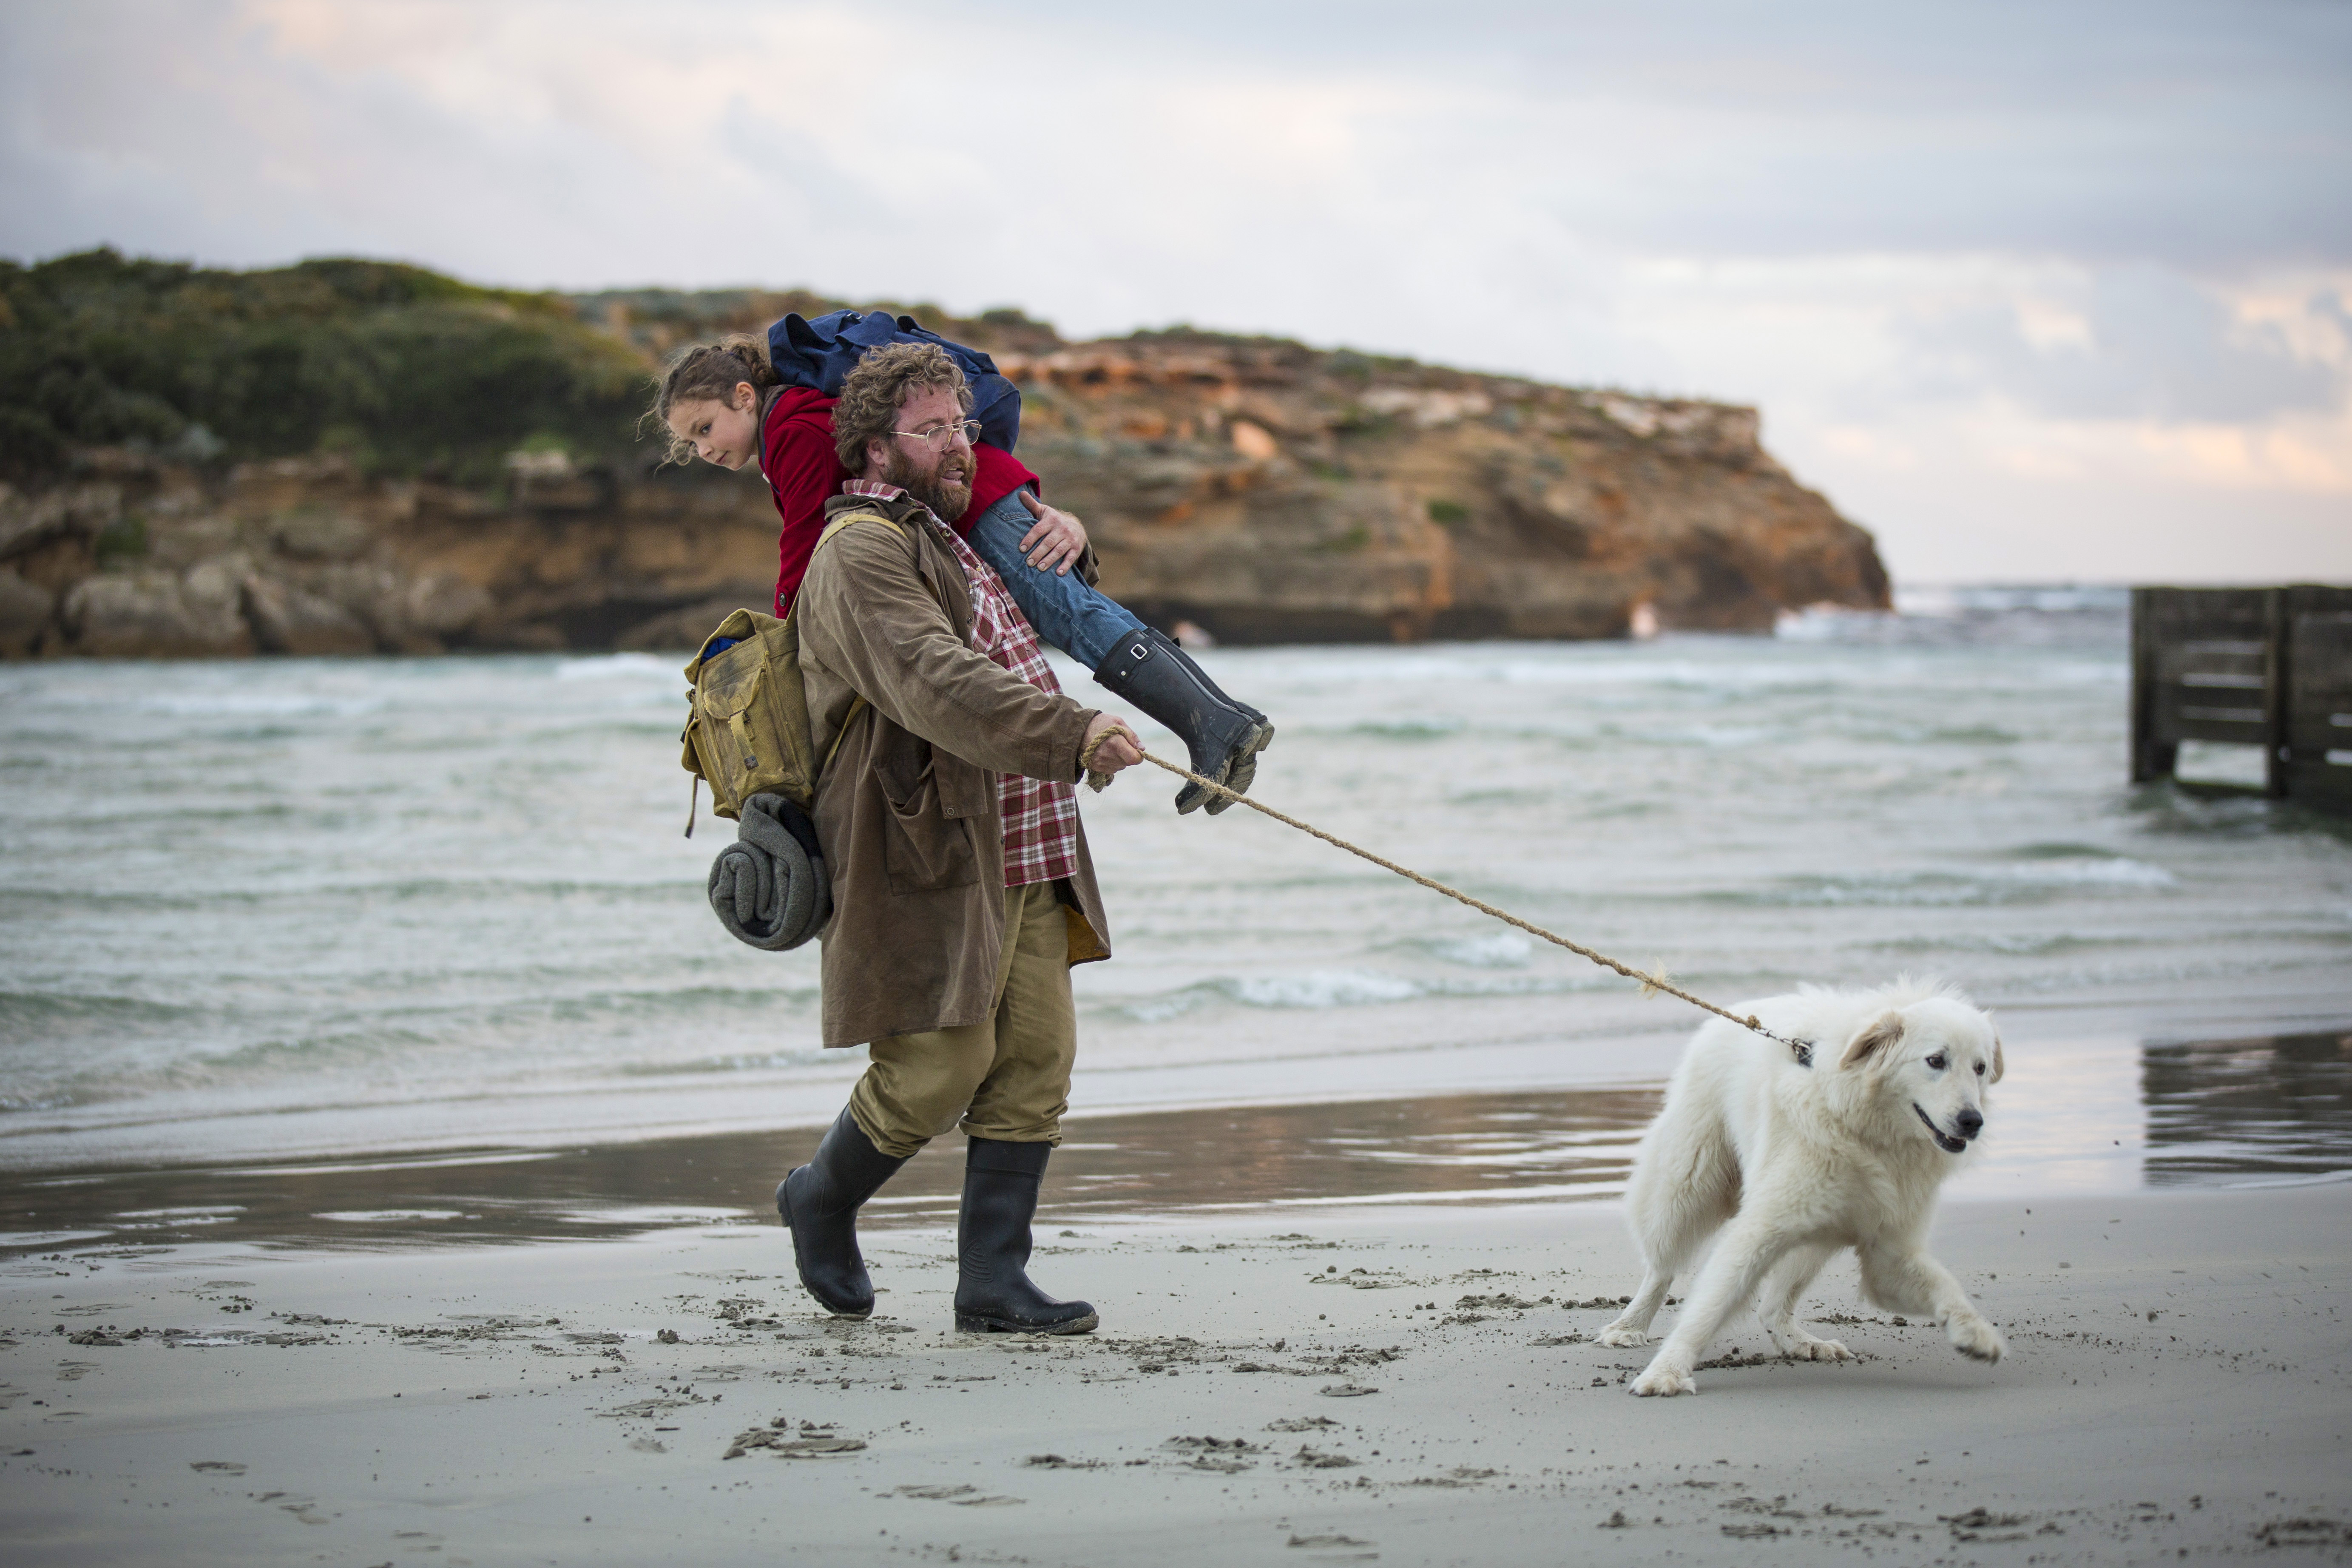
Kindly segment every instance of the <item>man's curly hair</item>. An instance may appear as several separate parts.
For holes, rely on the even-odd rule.
[[[918,389],[946,385],[955,391],[960,410],[969,414],[973,397],[964,373],[942,348],[929,343],[891,343],[868,353],[845,380],[832,415],[837,458],[852,474],[864,470],[867,441],[888,437],[898,426],[902,403]]]

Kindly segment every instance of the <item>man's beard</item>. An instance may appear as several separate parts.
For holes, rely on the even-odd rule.
[[[952,523],[961,517],[971,500],[971,475],[974,466],[967,460],[964,479],[951,483],[941,482],[937,470],[929,475],[919,474],[905,451],[893,444],[882,477],[884,482],[897,486],[930,509],[941,521]]]

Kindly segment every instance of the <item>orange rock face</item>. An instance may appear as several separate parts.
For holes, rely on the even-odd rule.
[[[1761,448],[1754,409],[1570,389],[1267,342],[1166,334],[997,358],[1024,390],[1024,458],[1047,479],[1051,499],[1087,518],[1103,561],[1105,590],[1162,626],[1188,619],[1225,641],[1621,637],[1641,617],[1664,627],[1765,631],[1781,611],[1822,603],[1885,608],[1889,584],[1869,536],[1792,478]]]

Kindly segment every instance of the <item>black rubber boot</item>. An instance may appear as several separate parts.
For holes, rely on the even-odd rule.
[[[1096,680],[1176,733],[1187,745],[1192,771],[1242,794],[1254,781],[1257,754],[1269,744],[1276,731],[1264,713],[1234,700],[1220,689],[1175,641],[1152,628],[1123,637],[1095,672]],[[1177,811],[1186,815],[1206,803],[1211,815],[1220,814],[1234,802],[1188,780],[1174,798]]]
[[[871,1315],[876,1297],[856,1238],[855,1219],[857,1209],[907,1162],[877,1151],[845,1107],[826,1134],[812,1162],[793,1171],[776,1190],[777,1207],[792,1236],[800,1281],[826,1310],[839,1316],[862,1319]]]
[[[1011,1142],[976,1138],[969,1139],[967,1167],[959,1223],[960,1274],[954,1302],[956,1327],[961,1331],[1067,1334],[1090,1331],[1098,1325],[1097,1312],[1087,1301],[1057,1301],[1039,1291],[1024,1272],[1032,1249],[1032,1223],[1051,1145],[1040,1142]]]

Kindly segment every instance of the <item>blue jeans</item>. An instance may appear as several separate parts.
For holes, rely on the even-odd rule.
[[[1143,623],[1127,609],[1084,583],[1074,568],[1067,575],[1032,567],[1021,552],[1020,542],[1036,521],[1016,491],[1003,498],[975,521],[967,538],[972,551],[998,574],[1042,640],[1066,651],[1092,671],[1100,668],[1121,637],[1144,629]]]

